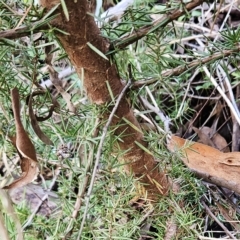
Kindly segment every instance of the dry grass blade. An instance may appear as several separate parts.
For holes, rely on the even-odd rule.
[[[103,133],[100,141],[98,149],[95,163],[94,167],[90,184],[89,188],[87,193],[86,206],[84,213],[82,222],[80,228],[79,232],[78,237],[77,239],[79,240],[81,236],[85,222],[87,214],[88,207],[90,202],[90,196],[92,191],[95,178],[97,171],[97,167],[98,167],[102,152],[103,145],[107,134],[108,129],[116,112],[121,101],[127,89],[130,87],[131,83],[130,80],[128,83],[123,89],[117,99],[114,107],[110,115],[108,120],[103,129]]]
[[[16,239],[18,240],[22,240],[24,239],[23,234],[23,232],[21,228],[21,224],[16,214],[12,205],[11,199],[9,197],[5,190],[0,189],[0,196],[2,204],[2,207],[4,211],[5,212],[9,215],[7,216],[11,216],[14,222],[15,226],[17,230],[17,234]],[[1,234],[1,239],[7,240],[8,239],[6,235],[4,235],[4,231],[2,236]],[[0,216],[1,218],[3,217],[1,216]],[[6,238],[3,237],[6,236]]]
[[[5,240],[10,240],[10,238],[8,234],[7,230],[4,224],[4,219],[2,214],[0,211],[0,233],[1,237]]]

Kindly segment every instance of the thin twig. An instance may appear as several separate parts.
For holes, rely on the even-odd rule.
[[[203,70],[204,70],[207,76],[210,80],[212,83],[216,88],[226,102],[228,106],[232,112],[240,126],[240,115],[238,111],[237,113],[234,107],[232,102],[230,102],[230,101],[226,95],[220,87],[219,85],[216,81],[212,76],[206,67],[207,66],[203,66]]]
[[[4,40],[4,38],[10,39],[14,39],[26,36],[29,36],[29,34],[34,33],[41,32],[39,31],[44,30],[48,28],[48,22],[44,23],[45,19],[38,21],[27,26],[23,26],[16,29],[12,29],[0,32],[0,41],[3,40]]]
[[[133,84],[132,88],[139,88],[143,86],[144,85],[149,85],[155,83],[161,79],[165,78],[179,75],[188,70],[188,71],[208,63],[223,58],[227,57],[232,54],[234,53],[238,53],[240,49],[240,45],[237,45],[235,49],[223,50],[223,51],[212,54],[210,56],[202,58],[200,58],[191,62],[187,64],[183,64],[173,69],[169,69],[162,72],[160,76],[152,78],[151,78],[148,80],[137,81]]]
[[[188,82],[188,85],[183,98],[182,102],[180,106],[177,114],[176,119],[180,117],[182,115],[181,113],[184,107],[186,98],[190,88],[192,82],[195,78],[199,72],[198,68],[191,77]]]
[[[212,97],[198,96],[190,94],[188,94],[186,95],[190,98],[202,99],[207,100],[215,100],[219,101],[221,97],[222,96],[216,97]]]
[[[157,106],[152,106],[146,99],[140,96],[140,98],[143,104],[148,108],[156,113],[164,124],[164,129],[165,133],[168,133],[170,130],[169,126],[171,123],[171,119],[167,116],[164,115],[162,111],[157,107],[159,106],[155,107]]]
[[[2,211],[0,211],[0,230],[1,238],[5,240],[10,240],[10,238],[8,234],[7,227],[6,229],[4,218],[2,214]]]
[[[240,209],[237,203],[236,205],[226,192],[224,188],[220,186],[217,186],[218,190],[219,188],[221,192],[224,196],[228,202],[234,209],[239,215],[240,213]]]
[[[213,90],[209,97],[204,103],[201,108],[197,113],[193,120],[192,119],[187,129],[182,137],[184,138],[185,135],[192,126],[196,119],[198,118],[202,111],[209,101],[214,93],[214,92]]]
[[[91,182],[90,183],[86,198],[86,202],[85,209],[82,220],[78,236],[77,240],[80,240],[81,235],[86,219],[88,211],[89,204],[90,202],[90,198],[94,183],[97,170],[102,153],[103,144],[107,134],[108,128],[109,127],[111,123],[115,113],[117,110],[121,100],[124,95],[126,91],[130,86],[131,85],[131,81],[129,81],[125,87],[123,89],[119,95],[117,99],[114,107],[108,119],[108,120],[103,129],[103,133],[100,141],[96,157],[96,159],[94,167],[92,174]]]
[[[83,179],[82,181],[81,179],[81,184],[79,184],[79,188],[77,197],[72,214],[71,219],[68,225],[65,236],[64,236],[63,240],[68,239],[73,231],[75,222],[73,221],[78,217],[79,211],[82,205],[83,199],[84,194],[85,194],[89,179],[89,175],[88,173],[92,164],[94,153],[94,144],[92,143],[90,143],[89,149],[90,151],[86,164],[84,171],[85,171],[85,175]],[[93,134],[93,138],[97,136],[99,120],[97,120],[95,124],[95,130]]]
[[[41,198],[39,203],[36,207],[32,214],[29,216],[27,220],[24,224],[22,228],[23,231],[27,226],[29,226],[30,225],[34,217],[39,210],[39,209],[42,205],[45,200],[47,199],[49,194],[48,193],[50,192],[54,185],[60,172],[60,167],[58,167],[55,171],[55,175],[52,181],[50,186],[45,195]]]
[[[211,211],[204,201],[201,201],[201,203],[205,209],[208,215],[220,226],[229,237],[231,237],[231,239],[236,239],[228,230],[215,216]]]
[[[30,5],[26,11],[23,16],[20,20],[15,29],[19,28],[19,27],[27,16],[29,12],[32,7],[32,5]]]
[[[149,33],[159,28],[163,28],[164,27],[169,23],[183,15],[185,15],[187,11],[189,11],[193,9],[204,2],[204,0],[194,0],[184,5],[181,9],[181,7],[177,9],[170,14],[165,14],[163,15],[152,23],[152,25],[143,27],[138,29],[131,34],[121,39],[120,40],[119,42],[114,44],[115,48],[119,49],[123,49],[127,47],[129,45],[135,42],[144,37]]]
[[[226,240],[226,238],[216,238],[201,236],[199,234],[198,238],[201,240]]]
[[[227,89],[225,90],[226,94],[231,101],[235,110],[240,117],[240,115],[239,110],[233,93],[231,84],[229,80],[229,75],[225,72],[229,69],[223,69],[224,68],[220,65],[218,65],[218,68],[221,73],[223,79],[223,83],[224,85]],[[239,138],[240,130],[239,125],[235,116],[231,110],[230,113],[231,111],[232,125],[233,125],[232,128],[232,152],[240,150],[239,149]],[[225,68],[227,67],[226,63],[222,62],[225,66]]]
[[[222,24],[218,31],[221,32],[222,30],[229,18],[230,13],[234,4],[235,2],[236,4],[236,0],[235,1],[231,1],[230,6],[226,15],[223,22],[222,23]],[[216,35],[215,39],[212,41],[215,42],[218,40],[219,35]]]
[[[133,110],[136,117],[137,116],[139,115],[141,117],[147,122],[151,125],[151,127],[155,128],[155,126],[153,122],[152,123],[151,119],[146,116],[138,110],[136,109]],[[161,129],[163,132],[165,131]]]

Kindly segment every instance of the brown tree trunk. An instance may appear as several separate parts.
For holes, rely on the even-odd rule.
[[[52,25],[68,33],[67,36],[56,31],[57,37],[68,55],[70,60],[74,66],[80,78],[84,77],[83,82],[89,99],[94,103],[100,105],[111,101],[110,95],[107,86],[107,80],[115,97],[120,93],[124,86],[121,81],[117,71],[115,65],[102,57],[90,48],[87,44],[88,42],[103,53],[108,52],[109,43],[101,36],[100,31],[96,25],[94,19],[88,12],[92,12],[92,6],[89,5],[91,1],[87,0],[67,0],[66,3],[69,14],[69,21],[67,21],[60,5],[59,10],[60,14],[52,23]],[[157,164],[153,156],[147,153],[138,146],[135,141],[147,148],[147,143],[143,141],[143,135],[140,127],[126,98],[123,98],[112,122],[112,126],[114,126],[116,135],[120,136],[122,141],[118,141],[119,149],[127,152],[123,157],[127,170],[133,173],[143,183],[148,193],[148,199],[156,199],[158,195],[166,195],[169,189],[169,183],[165,173],[158,171]],[[48,9],[55,5],[57,1],[51,0],[46,1],[42,1],[42,5]],[[132,127],[123,120],[123,117],[133,124],[139,131]],[[107,118],[109,116],[103,116]]]

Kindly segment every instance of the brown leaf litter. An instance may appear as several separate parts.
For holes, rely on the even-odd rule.
[[[9,137],[12,142],[12,143],[16,148],[21,160],[21,164],[20,162],[22,172],[21,176],[17,179],[13,181],[10,185],[4,187],[4,189],[6,189],[17,188],[22,187],[31,182],[35,179],[38,174],[38,162],[35,149],[34,146],[25,130],[21,121],[20,112],[20,102],[19,93],[17,88],[13,88],[11,92],[12,102],[12,107],[13,109],[16,128],[16,137]]]

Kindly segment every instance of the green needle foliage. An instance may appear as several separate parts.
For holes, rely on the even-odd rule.
[[[62,80],[65,85],[69,77],[71,81],[64,90],[71,95],[71,101],[77,108],[76,114],[70,113],[65,101],[60,94],[55,98],[59,104],[51,118],[39,123],[40,128],[53,142],[54,146],[47,146],[36,135],[30,123],[26,99],[29,94],[39,89],[40,79],[49,78],[46,68],[46,52],[53,54],[53,66],[59,72],[71,65],[66,55],[54,35],[54,31],[63,31],[59,29],[49,29],[49,23],[54,17],[54,8],[47,16],[43,16],[43,9],[33,4],[28,13],[24,15],[31,1],[9,0],[0,2],[0,31],[8,31],[15,28],[23,28],[18,37],[0,37],[0,154],[1,180],[20,174],[20,168],[16,162],[17,154],[6,136],[14,135],[15,129],[11,106],[10,91],[14,86],[19,89],[22,107],[21,111],[23,123],[33,142],[37,152],[43,178],[37,180],[43,189],[48,189],[53,182],[54,174],[56,178],[51,191],[57,194],[57,208],[48,216],[36,214],[24,230],[24,240],[49,239],[77,239],[85,208],[86,195],[101,135],[101,130],[104,123],[98,121],[104,111],[88,102],[81,79],[75,74]],[[159,109],[172,120],[172,130],[176,131],[190,120],[197,111],[194,107],[198,102],[190,98],[186,94],[206,97],[210,95],[214,88],[212,84],[202,71],[202,66],[206,66],[215,77],[217,67],[220,63],[227,72],[227,64],[233,66],[234,70],[228,73],[232,86],[238,85],[240,76],[239,71],[239,28],[232,29],[226,22],[220,36],[216,39],[206,33],[196,33],[194,20],[202,14],[199,9],[189,12],[168,25],[153,26],[147,35],[122,50],[120,46],[126,42],[124,36],[146,26],[151,26],[154,15],[169,15],[175,10],[184,7],[179,1],[169,1],[165,4],[154,6],[154,1],[138,0],[127,10],[119,21],[103,24],[101,32],[113,47],[108,54],[116,65],[122,80],[132,79],[133,86],[128,93],[129,101],[134,109],[138,109],[140,113],[137,118],[140,122],[144,122],[140,115],[141,114],[154,121],[158,127],[165,128],[162,120],[153,110],[144,108],[139,96],[143,97],[153,104],[146,88],[148,87]],[[165,169],[179,186],[178,194],[170,192],[169,196],[160,200],[154,207],[153,213],[146,202],[139,207],[133,206],[129,203],[137,194],[137,180],[124,172],[124,167],[119,160],[123,153],[115,152],[114,144],[116,140],[110,129],[105,140],[103,152],[93,190],[90,199],[90,204],[81,239],[145,239],[144,235],[156,239],[164,239],[167,229],[167,222],[171,220],[178,227],[174,239],[196,239],[200,235],[204,235],[204,221],[205,213],[200,203],[200,199],[206,192],[206,188],[181,162],[179,158],[167,150],[165,144],[165,134],[156,130],[145,131],[145,138],[149,145],[148,151],[155,155],[161,169]],[[36,115],[45,117],[51,106],[52,96],[49,89],[42,95],[34,97],[33,107]],[[32,213],[26,201],[13,206],[22,225],[26,223]],[[10,239],[15,239],[16,233],[14,222],[1,204],[5,224]],[[199,69],[198,80],[191,85],[190,80],[195,69]],[[61,1],[66,18],[71,17],[65,5],[65,1]],[[201,43],[192,40],[201,34]],[[53,175],[47,179],[46,170]],[[78,200],[81,204],[80,208],[75,204]],[[200,51],[199,44],[205,44]],[[73,218],[73,213],[76,208],[77,213]],[[180,71],[175,70],[180,67],[184,69]],[[217,52],[220,56],[213,58]],[[225,51],[232,51],[228,55]],[[186,27],[189,22],[192,26]],[[208,59],[205,63],[202,59]]]

